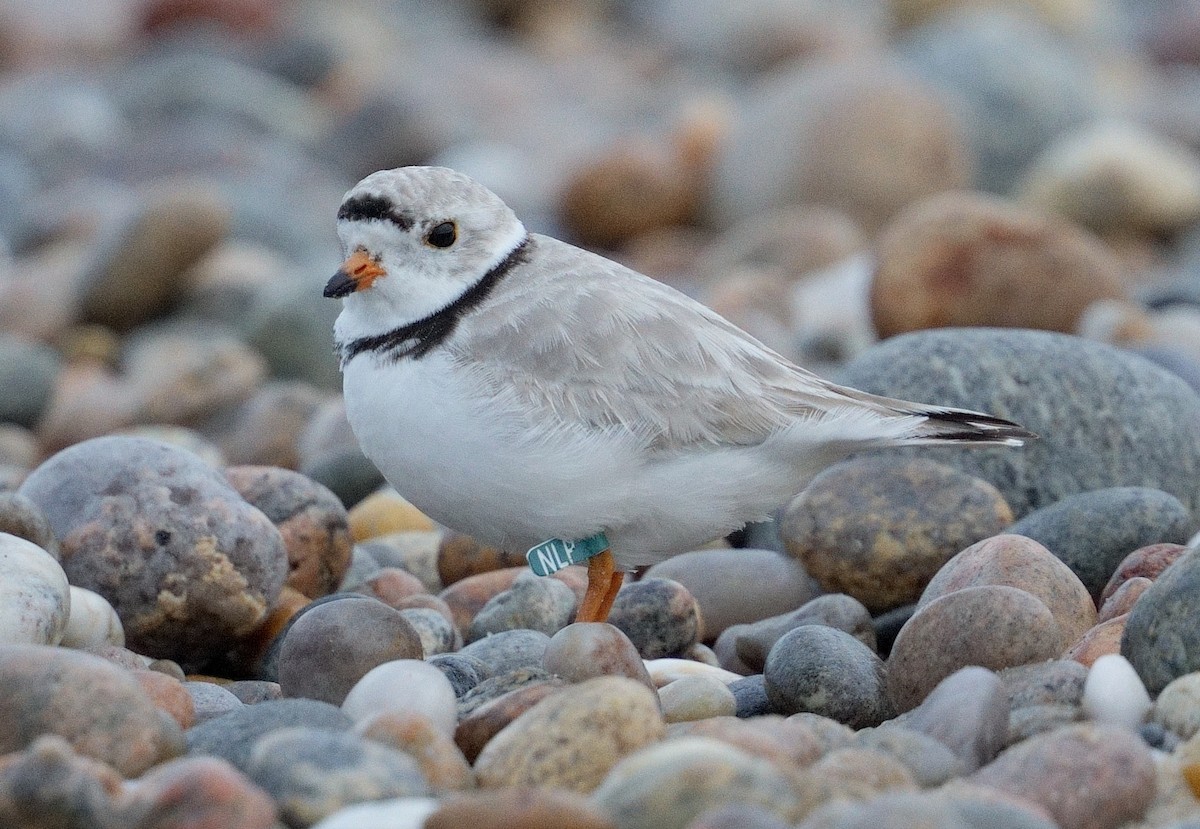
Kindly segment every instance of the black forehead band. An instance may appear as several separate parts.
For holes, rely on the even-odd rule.
[[[388,198],[375,195],[358,195],[344,201],[338,211],[337,220],[362,221],[380,220],[391,222],[403,230],[409,230],[413,225],[413,219],[403,211],[399,210]]]

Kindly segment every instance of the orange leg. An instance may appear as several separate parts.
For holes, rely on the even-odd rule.
[[[624,573],[615,569],[615,562],[610,549],[588,559],[588,583],[584,598],[577,612],[575,622],[605,622],[623,581]]]

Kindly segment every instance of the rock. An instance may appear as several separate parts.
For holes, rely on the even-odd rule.
[[[263,514],[244,502],[217,471],[202,463],[191,453],[144,439],[105,436],[60,451],[32,472],[19,490],[42,508],[61,543],[64,569],[72,583],[104,595],[120,616],[129,645],[137,651],[194,665],[229,648],[231,640],[248,635],[266,616],[284,581],[286,558],[280,534]]]
[[[966,770],[966,764],[943,742],[923,732],[894,724],[885,724],[880,727],[860,730],[856,736],[856,745],[885,753],[903,763],[921,788],[933,788],[958,777]]]
[[[131,671],[134,677],[142,689],[157,707],[169,715],[185,730],[191,728],[196,722],[196,706],[192,696],[181,680],[158,671],[145,669]]]
[[[659,689],[659,697],[665,723],[686,722],[724,716],[734,716],[738,710],[735,696],[724,683],[709,677],[684,677]]]
[[[10,335],[0,336],[0,400],[0,422],[11,423],[23,426],[33,426],[49,406],[62,366],[62,360],[54,350],[47,346]]]
[[[466,637],[467,641],[474,641],[489,635],[512,629],[529,629],[552,635],[570,623],[576,611],[576,600],[573,591],[559,580],[538,577],[528,573],[516,579],[510,589],[491,598],[476,614]]]
[[[965,587],[988,585],[1004,585],[1023,590],[1041,600],[1054,617],[1062,632],[1061,648],[1066,649],[1096,623],[1096,609],[1088,590],[1071,569],[1038,542],[1020,535],[1002,534],[977,542],[955,556],[941,568],[924,590],[918,602],[918,610],[935,600]]]
[[[0,754],[22,750],[44,734],[56,734],[66,739],[77,753],[104,762],[126,777],[135,777],[156,764],[181,754],[183,747],[182,731],[173,718],[158,709],[130,673],[94,656],[75,651],[40,645],[0,644]]]
[[[247,398],[215,413],[212,419],[204,422],[201,427],[214,441],[231,464],[296,469],[301,463],[298,441],[314,414],[327,397],[325,393],[302,381],[268,380]]]
[[[78,587],[70,587],[70,613],[60,644],[64,647],[81,649],[85,650],[103,644],[108,644],[123,647],[125,643],[124,631],[117,613],[105,599],[95,592]]]
[[[726,686],[735,697],[735,716],[742,718],[758,717],[773,712],[766,689],[765,678],[761,673],[741,678]]]
[[[567,684],[538,667],[517,668],[489,677],[464,694],[458,701],[458,712],[460,721],[483,706],[516,690],[539,685],[562,686]]]
[[[1151,694],[1156,694],[1178,677],[1200,670],[1200,633],[1194,623],[1195,597],[1200,589],[1200,553],[1191,549],[1166,570],[1142,596],[1129,614],[1120,643],[1120,653],[1127,658],[1137,671]]]
[[[298,438],[297,446],[300,456],[297,470],[330,489],[349,508],[379,489],[385,482],[384,477],[358,446],[345,416],[344,403],[339,396],[320,405]]]
[[[615,829],[615,824],[591,801],[578,794],[566,791],[530,788],[473,792],[444,800],[422,825],[422,829],[457,829],[468,826],[477,829]]]
[[[547,671],[573,683],[605,675],[624,676],[641,682],[650,688],[654,686],[644,663],[630,639],[619,629],[607,623],[573,623],[559,630],[551,639],[544,654],[543,665]]]
[[[372,669],[353,686],[342,704],[342,710],[357,722],[382,713],[419,715],[425,718],[437,729],[447,736],[453,735],[457,722],[457,701],[450,681],[436,668],[418,659],[399,659],[381,664]],[[403,688],[403,694],[397,695],[395,690]]]
[[[1096,625],[1088,631],[1063,654],[1064,658],[1074,660],[1089,668],[1098,659],[1105,655],[1118,654],[1120,650],[1120,645],[1129,616],[1127,614]]]
[[[434,529],[433,531],[406,531],[374,537],[360,545],[369,551],[383,566],[402,569],[417,577],[427,592],[437,594],[444,587],[437,569],[437,556],[443,533]]]
[[[599,677],[572,687],[569,691],[549,697],[520,716],[486,745],[474,765],[481,787],[536,786],[564,789],[586,793],[594,790],[620,759],[646,745],[662,738],[664,727],[655,695],[641,684],[623,677]]]
[[[1098,599],[1119,565],[1130,552],[1153,543],[1186,541],[1193,529],[1195,520],[1178,498],[1156,489],[1141,487],[1117,487],[1072,495],[1028,514],[1009,529],[1010,533],[1026,536],[1042,544],[1068,565],[1080,578],[1094,599]]]
[[[482,545],[472,537],[448,530],[442,537],[438,553],[438,570],[442,583],[449,586],[469,577],[493,572],[499,570],[509,570],[526,567],[526,560],[523,553],[508,552]]]
[[[1011,747],[1038,735],[1052,732],[1064,726],[1075,724],[1085,719],[1081,706],[1055,704],[1027,705],[1010,712],[1007,745]]]
[[[379,491],[363,499],[352,507],[348,516],[350,532],[355,543],[398,532],[411,531],[428,531],[434,529],[433,522],[416,508],[389,487]]]
[[[1130,579],[1140,577],[1153,581],[1188,550],[1183,544],[1167,543],[1157,543],[1138,548],[1125,557],[1117,567],[1100,595],[1100,602],[1106,602]]]
[[[1002,682],[995,673],[980,667],[970,666],[954,672],[938,683],[917,708],[906,713],[897,722],[908,728],[927,734],[945,744],[963,763],[965,770],[972,771],[991,762],[1006,744],[1009,725],[1009,705]]]
[[[1077,493],[1129,485],[1157,488],[1177,496],[1190,511],[1200,505],[1200,494],[1193,484],[1200,472],[1200,398],[1181,380],[1147,361],[1100,344],[1048,332],[996,329],[953,329],[924,331],[892,338],[870,349],[837,373],[837,382],[874,393],[982,411],[1014,420],[1040,435],[1020,450],[970,447],[938,449],[938,460],[994,484],[1018,517]],[[885,450],[910,455],[929,449]],[[1094,452],[1096,446],[1111,447],[1111,451]]]
[[[520,668],[541,667],[551,637],[539,631],[519,629],[498,633],[467,645],[459,652],[463,655],[475,657],[487,665],[493,676]]]
[[[269,795],[224,761],[205,757],[186,757],[157,765],[129,787],[124,825],[160,829],[191,827],[219,826],[225,829],[270,829],[278,825],[276,805]]]
[[[346,592],[356,592],[376,598],[394,608],[402,601],[416,595],[426,594],[425,586],[418,577],[397,567],[381,566],[360,582],[356,583],[357,579],[349,578],[342,583],[341,591]]]
[[[614,767],[591,798],[622,829],[684,829],[697,817],[713,807],[733,803],[758,805],[791,822],[801,813],[795,792],[788,777],[768,763],[718,741],[701,737],[681,737],[645,748],[626,757]]]
[[[749,623],[794,610],[814,598],[818,591],[816,584],[797,561],[771,550],[747,549],[712,549],[688,552],[665,559],[648,569],[644,578],[666,578],[682,584],[696,600],[704,626],[704,640],[714,640],[730,625]]]
[[[882,233],[877,246],[877,262],[870,290],[871,320],[881,338],[929,328],[987,325],[1074,333],[1085,310],[1096,301],[1126,297],[1121,261],[1100,240],[1062,218],[1032,210],[991,195],[953,191],[933,196],[902,211]]]
[[[351,546],[346,509],[331,491],[303,475],[286,469],[262,466],[232,466],[225,469],[225,476],[244,499],[264,513],[280,531],[289,560],[288,585],[312,599],[334,592],[341,583],[350,564]]]
[[[777,641],[767,657],[764,673],[767,694],[773,710],[786,714],[807,711],[843,722],[855,729],[878,724],[893,714],[886,692],[886,670],[881,659],[855,638],[841,631],[819,625],[807,625],[792,630]]]
[[[184,684],[184,688],[192,699],[194,716],[197,723],[204,722],[224,716],[230,713],[241,709],[245,706],[233,693],[217,683],[204,681],[191,681]]]
[[[461,638],[451,622],[436,609],[415,607],[400,609],[400,614],[418,635],[425,658],[437,654],[451,652],[462,646]]]
[[[354,733],[403,752],[416,760],[423,776],[435,793],[446,793],[474,788],[474,775],[464,756],[452,740],[425,717],[418,714],[389,711],[364,718],[356,723]]]
[[[58,562],[61,558],[58,541],[44,513],[28,498],[15,491],[0,492],[0,532],[16,536],[31,542],[47,552]],[[0,443],[3,442],[3,427],[0,425]]]
[[[255,745],[259,738],[274,732],[296,726],[338,732],[349,730],[354,722],[337,707],[324,702],[306,699],[282,699],[249,705],[223,716],[198,725],[187,733],[188,754],[192,756],[214,756],[224,759],[240,770],[246,771]]]
[[[801,801],[801,815],[806,816],[824,804],[841,800],[854,801],[869,801],[880,794],[888,792],[910,792],[916,790],[916,783],[904,764],[887,754],[873,749],[851,747],[834,750],[815,763],[799,780],[796,785]]]
[[[1008,668],[999,672],[1010,707],[1016,709],[1032,705],[1047,704],[1079,705],[1083,697],[1083,691],[1088,672],[1087,668],[1074,660],[1059,659]]]
[[[226,688],[245,704],[250,705],[271,700],[277,700],[282,698],[282,692],[278,682],[258,680],[239,680],[230,683]]]
[[[432,797],[402,797],[378,801],[358,803],[341,808],[328,817],[314,825],[314,829],[404,829],[421,827],[423,821],[438,808],[439,801]]]
[[[278,660],[278,678],[285,696],[312,698],[340,705],[351,690],[371,669],[393,660],[421,659],[423,655],[419,637],[399,612],[376,600],[350,594],[341,599],[312,606],[297,617],[283,635]]]
[[[438,595],[449,605],[454,616],[456,626],[465,634],[469,629],[474,616],[493,597],[509,589],[519,575],[528,571],[526,567],[512,567],[464,577],[452,583]]]
[[[456,745],[460,748],[468,762],[475,762],[486,745],[501,731],[544,699],[560,692],[565,687],[563,683],[550,680],[537,680],[482,701],[477,705],[460,707],[460,716],[454,737]]]
[[[859,601],[845,594],[828,594],[813,599],[792,613],[770,618],[742,627],[736,638],[737,654],[745,665],[752,670],[762,670],[771,649],[781,637],[796,628],[806,625],[823,625],[848,633],[873,651],[875,647],[875,635],[870,614]]]
[[[29,541],[7,533],[0,533],[0,573],[4,573],[0,585],[0,642],[8,644],[57,645],[63,638],[71,611],[71,593],[67,577],[59,563],[46,551]],[[81,616],[86,612],[81,607]]]
[[[1127,615],[1147,588],[1153,583],[1150,579],[1143,577],[1133,577],[1122,583],[1102,605],[1097,616],[1097,623],[1108,622],[1120,616]]]
[[[698,737],[716,739],[750,755],[766,760],[786,774],[795,776],[818,760],[829,749],[818,732],[821,728],[773,714],[754,719],[740,719],[722,717],[672,724],[668,729],[668,741],[683,737]],[[812,714],[795,716],[807,716],[844,730],[846,734],[853,735],[849,728]]]
[[[655,687],[660,687],[682,678],[692,676],[702,676],[715,678],[727,684],[741,678],[741,676],[716,666],[686,658],[663,658],[651,660],[645,660],[644,664]]]
[[[437,654],[427,659],[430,664],[439,669],[451,684],[454,689],[456,697],[460,698],[466,693],[479,684],[483,677],[489,675],[488,669],[485,663],[475,657],[465,656],[458,653]]]
[[[1149,695],[1137,674],[1125,658],[1117,654],[1110,654],[1099,658],[1092,664],[1084,688],[1082,703],[1083,711],[1093,722],[1124,727],[1134,731],[1143,723],[1152,706]]]
[[[708,809],[698,817],[689,825],[688,829],[787,829],[788,825],[773,812],[762,806],[740,803],[733,803]]]
[[[993,762],[973,775],[971,781],[1009,793],[1042,806],[1062,829],[1113,829],[1142,817],[1154,796],[1155,766],[1150,751],[1132,731],[1114,726],[1079,724],[1064,727],[1029,739],[1007,750]]]
[[[1159,724],[1185,739],[1191,739],[1200,729],[1200,672],[1193,672],[1179,677],[1170,682],[1159,694],[1150,713],[1151,721]]]
[[[271,795],[279,807],[281,818],[291,826],[309,826],[337,811],[341,807],[357,802],[428,795],[429,788],[415,760],[404,753],[350,733],[295,726],[277,730],[258,739],[251,750],[246,772],[249,777]]]
[[[696,601],[682,584],[666,579],[654,578],[627,584],[617,595],[609,616],[609,623],[623,631],[635,645],[643,658],[652,659],[677,655],[701,639],[700,622]]]

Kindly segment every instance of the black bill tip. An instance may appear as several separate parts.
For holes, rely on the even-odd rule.
[[[323,296],[326,298],[341,298],[347,296],[352,293],[357,289],[357,282],[344,270],[338,270],[330,279],[324,287]]]

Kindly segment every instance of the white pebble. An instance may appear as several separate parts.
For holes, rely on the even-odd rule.
[[[1085,714],[1093,721],[1135,729],[1143,723],[1151,707],[1151,699],[1139,676],[1128,660],[1118,654],[1107,654],[1097,659],[1091,668],[1085,681],[1082,704]]]
[[[62,640],[70,610],[70,591],[66,575],[57,561],[47,552],[30,541],[7,533],[0,533],[0,643],[58,645]]]
[[[661,658],[643,661],[655,687],[660,688],[679,679],[696,676],[714,678],[727,685],[744,677],[733,672],[693,660],[676,658]]]
[[[115,610],[104,597],[92,591],[71,585],[70,590],[70,612],[65,632],[60,643],[67,648],[84,649],[106,644],[124,647],[125,641],[123,626]]]
[[[335,812],[313,826],[312,829],[421,829],[427,817],[435,811],[440,804],[435,798],[406,797],[351,805]]]
[[[362,677],[349,692],[342,704],[342,710],[356,722],[383,712],[396,712],[417,714],[429,720],[437,730],[453,738],[457,723],[457,700],[450,682],[439,669],[421,660],[405,659],[387,662],[377,666]]]

